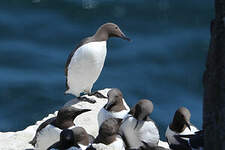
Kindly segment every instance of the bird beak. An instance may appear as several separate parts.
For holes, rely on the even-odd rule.
[[[85,112],[91,111],[91,109],[81,109],[79,112],[79,114],[81,114]]]
[[[186,126],[188,127],[191,132],[190,123],[188,121],[185,121]]]
[[[116,32],[116,36],[128,41],[130,41],[130,38],[126,37],[124,33],[119,29],[117,33]]]
[[[131,41],[130,38],[126,37],[125,34],[122,33],[121,36],[122,39],[129,41]]]
[[[109,98],[108,97],[108,102],[105,106],[106,111],[107,110],[114,104],[114,100],[112,100]]]
[[[109,108],[109,107],[113,104],[109,102],[105,105],[105,109],[108,110]]]

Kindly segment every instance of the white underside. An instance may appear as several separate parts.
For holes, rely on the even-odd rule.
[[[77,150],[86,150],[86,149],[89,145],[88,146],[80,144],[77,144],[81,147],[76,149]],[[72,150],[72,149],[71,148],[71,150]]]
[[[169,144],[167,142],[159,140],[158,146],[168,149],[170,149]]]
[[[102,70],[104,63],[107,51],[106,45],[106,41],[102,41],[98,42],[92,42],[85,44],[79,48],[78,48],[74,54],[68,67],[67,82],[69,89],[64,93],[67,93],[72,94],[76,96],[80,96],[80,93],[84,92],[86,93],[90,93],[93,85],[95,83],[99,76]]]
[[[106,110],[105,109],[104,107],[99,111],[98,116],[98,122],[99,128],[101,124],[106,120],[110,118],[117,118],[121,119],[125,118],[128,113],[129,113],[130,109],[128,105],[126,103],[124,99],[123,98],[123,103],[126,109],[127,110],[123,110],[119,112],[110,112]]]
[[[179,144],[179,143],[174,137],[174,135],[184,135],[193,134],[197,131],[199,131],[195,126],[191,125],[190,128],[191,128],[191,132],[187,126],[184,131],[180,133],[175,132],[170,129],[168,125],[168,127],[166,131],[165,135],[167,139],[169,144]],[[182,138],[185,139],[187,138]]]
[[[92,144],[93,147],[97,150],[116,150],[118,149],[114,149],[112,146],[106,145],[102,143],[97,143],[99,144]]]
[[[52,145],[60,140],[60,134],[62,130],[50,124],[48,125],[39,132],[37,136],[37,143],[35,145],[35,149],[40,150],[45,150]],[[70,129],[75,127],[73,126],[71,127],[70,128]]]
[[[120,128],[128,143],[130,148],[138,148],[144,144],[140,141],[143,141],[149,144],[149,145],[154,144],[152,145],[158,144],[159,140],[159,133],[158,129],[152,121],[139,121],[138,126],[135,128],[137,121],[134,117],[129,117],[123,122]]]
[[[125,145],[121,137],[119,136],[117,136],[116,141],[115,141],[112,143],[108,145],[112,147],[116,150],[125,150]]]
[[[121,137],[119,136],[117,136],[116,140],[112,143],[108,145],[102,144],[103,143],[96,144],[92,144],[93,147],[97,149],[95,150],[125,150],[125,145]]]

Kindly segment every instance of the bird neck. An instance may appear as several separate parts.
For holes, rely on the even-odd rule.
[[[109,37],[108,33],[103,29],[101,29],[97,30],[98,31],[94,34],[93,38],[97,41],[107,41]]]
[[[184,131],[187,126],[184,124],[177,121],[173,121],[171,125],[170,123],[170,129],[173,131],[180,133]]]
[[[115,104],[110,106],[107,110],[111,112],[119,112],[123,110],[127,110],[123,103],[124,102],[116,102]]]
[[[94,142],[94,143],[99,144],[97,143],[102,143],[106,145],[108,145],[112,143],[112,142],[116,140],[116,134],[114,135],[110,135],[112,136],[105,135],[105,136],[101,134],[99,134]]]

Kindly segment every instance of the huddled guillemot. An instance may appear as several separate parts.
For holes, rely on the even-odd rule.
[[[89,145],[90,141],[89,140],[89,136],[85,130],[84,128],[80,127],[76,127],[72,129],[65,129],[61,132],[60,136],[60,140],[61,141],[57,142],[48,148],[47,150],[86,150],[86,149]]]
[[[134,108],[131,109],[130,114],[124,120],[120,128],[120,133],[122,136],[126,144],[128,149],[138,149],[141,147],[145,148],[150,147],[154,147],[158,146],[159,140],[159,131],[154,121],[149,118],[149,115],[152,113],[153,109],[153,105],[151,101],[150,100],[142,99],[136,104]]]
[[[122,119],[112,118],[108,118],[110,119],[105,120],[100,127],[98,136],[96,138],[94,141],[93,145],[87,150],[92,150],[97,149],[95,150],[101,149],[103,149],[99,147],[99,145],[103,144],[108,146],[114,149],[115,150],[125,150],[125,145],[121,137],[118,133],[121,123]],[[98,147],[99,148],[94,148],[94,147]]]
[[[202,130],[200,131],[198,131],[193,134],[185,135],[174,135],[175,139],[180,143],[178,144],[171,144],[170,147],[171,149],[176,150],[204,150],[204,131]],[[187,138],[188,140],[188,141],[184,139],[182,138]]]
[[[90,140],[89,136],[84,128],[80,127],[77,127],[72,129],[74,136],[75,141],[74,144],[75,142],[75,147],[79,149],[80,150],[86,150],[86,149],[91,143],[90,144]]]
[[[30,143],[35,146],[36,149],[47,149],[48,147],[60,139],[60,134],[63,129],[72,128],[75,126],[74,121],[74,120],[78,115],[88,111],[90,111],[90,109],[80,109],[69,106],[61,108],[58,112],[57,117],[54,117],[47,120],[40,125],[37,130],[35,136],[31,142]]]
[[[184,107],[181,107],[175,112],[174,117],[172,122],[168,127],[165,134],[167,141],[170,144],[168,145],[175,144],[179,144],[179,143],[174,137],[174,135],[178,135],[193,134],[198,130],[195,126],[190,123],[191,114],[189,110],[188,109]]]
[[[94,84],[98,78],[100,74],[103,67],[107,51],[106,43],[109,38],[112,37],[116,37],[121,38],[127,40],[129,40],[115,23],[106,23],[101,26],[93,36],[83,39],[80,43],[75,49],[75,50],[71,52],[67,60],[65,68],[66,81],[66,85],[67,89],[66,88],[65,94],[72,94],[78,97],[81,99],[80,94],[84,92],[85,93],[91,94],[91,90]],[[92,102],[93,104],[93,101],[89,101]]]
[[[47,149],[48,150],[60,150],[64,149],[62,150],[67,150],[73,146],[74,146],[74,135],[72,130],[70,129],[64,129],[60,134],[60,141],[54,144]]]
[[[107,93],[108,99],[108,101],[106,105],[99,111],[98,116],[98,122],[99,126],[106,120],[110,118],[117,118],[122,119],[129,113],[130,109],[126,103],[123,98],[122,92],[119,89],[115,88],[113,89],[112,89]]]

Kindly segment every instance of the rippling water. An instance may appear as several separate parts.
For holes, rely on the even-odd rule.
[[[192,121],[197,127],[201,128],[202,120],[202,97],[203,93],[202,80],[202,76],[208,48],[210,35],[209,31],[210,21],[213,17],[213,3],[209,0],[190,1],[160,0],[141,0],[137,1],[133,0],[79,0],[35,0],[31,1],[23,0],[18,1],[14,0],[4,0],[0,2],[0,131],[13,131],[20,130],[42,118],[48,114],[61,107],[64,103],[73,97],[64,95],[65,86],[64,67],[67,57],[74,47],[82,38],[92,35],[100,25],[106,22],[114,22],[133,40],[129,42],[118,39],[110,39],[108,43],[108,50],[105,65],[101,75],[94,86],[94,90],[101,89],[108,87],[116,87],[121,89],[128,104],[132,107],[140,98],[147,98],[152,100],[155,107],[152,117],[160,127],[160,131],[162,138],[167,126],[171,120],[176,109],[181,106],[185,106],[190,109],[192,116]]]

